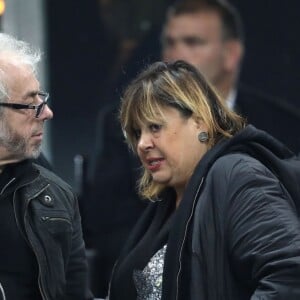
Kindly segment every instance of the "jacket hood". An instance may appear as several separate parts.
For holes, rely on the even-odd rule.
[[[260,152],[262,148],[278,157],[282,159],[292,157],[295,155],[292,151],[288,149],[285,145],[275,138],[266,132],[262,130],[257,129],[252,125],[248,125],[242,130],[232,138],[227,141],[223,142],[220,148],[221,151],[234,152],[239,148],[241,152],[245,151],[248,152],[250,147],[254,152],[256,151]]]
[[[224,145],[226,154],[228,153],[237,152],[248,154],[258,160],[268,168],[278,178],[294,200],[295,205],[300,216],[300,159],[290,150],[286,146],[264,131],[256,129],[253,125],[248,125],[246,128],[229,141],[228,145]]]

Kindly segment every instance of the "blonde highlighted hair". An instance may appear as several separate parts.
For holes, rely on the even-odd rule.
[[[184,61],[178,61],[171,63],[158,62],[151,65],[141,73],[137,77],[127,88],[124,93],[121,103],[119,116],[122,128],[128,144],[131,149],[136,152],[138,138],[135,131],[145,122],[154,122],[163,121],[164,117],[161,108],[168,106],[172,106],[178,110],[184,118],[188,118],[192,116],[200,119],[207,125],[210,147],[223,138],[229,138],[245,126],[244,119],[232,111],[223,102],[212,87],[197,69]],[[145,198],[152,199],[157,199],[166,186],[153,182],[151,174],[145,168],[138,184],[140,195]]]

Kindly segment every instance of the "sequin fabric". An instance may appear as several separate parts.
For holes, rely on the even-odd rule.
[[[133,270],[133,278],[137,292],[137,300],[161,300],[162,290],[163,271],[164,263],[164,259],[166,251],[166,245],[158,251],[150,260],[147,266],[142,270]]]

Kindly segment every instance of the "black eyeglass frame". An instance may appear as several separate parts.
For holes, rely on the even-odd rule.
[[[39,118],[44,109],[45,105],[47,105],[47,102],[49,98],[49,93],[40,91],[37,94],[39,97],[44,98],[42,102],[38,105],[26,104],[13,103],[5,102],[0,102],[0,106],[7,107],[19,110],[20,109],[33,109],[36,111],[35,118]]]

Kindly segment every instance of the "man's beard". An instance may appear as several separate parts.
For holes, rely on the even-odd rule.
[[[30,150],[28,148],[26,139],[18,134],[8,126],[4,118],[0,122],[0,145],[5,148],[7,149],[7,150],[11,155],[11,156],[20,158],[24,159],[31,158],[37,158],[39,155],[41,151],[41,144],[38,144],[34,146],[35,147]]]

